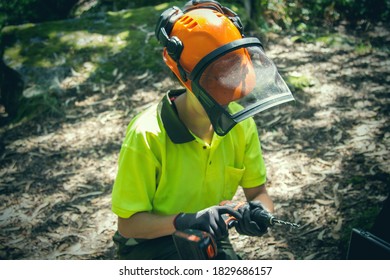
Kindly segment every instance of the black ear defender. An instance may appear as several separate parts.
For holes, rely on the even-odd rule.
[[[183,12],[177,7],[175,6],[165,11],[161,14],[155,29],[155,34],[157,38],[167,49],[168,54],[178,63],[180,56],[183,49],[183,45],[179,38],[175,36],[169,37],[169,33],[170,34],[176,21],[183,16]]]
[[[179,62],[180,56],[182,52],[184,47],[182,42],[179,38],[175,36],[169,37],[169,33],[170,34],[176,21],[182,17],[183,13],[178,7],[174,6],[174,7],[168,9],[161,14],[155,29],[155,34],[158,40],[158,41],[162,43],[164,47],[166,47],[168,54],[177,64],[178,69],[181,77],[183,81],[187,81],[187,74]]]

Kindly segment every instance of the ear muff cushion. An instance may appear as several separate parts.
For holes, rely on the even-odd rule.
[[[179,38],[178,38],[175,36],[174,36],[170,38],[166,46],[168,53],[175,61],[178,61],[180,59],[180,55],[183,49],[183,45]]]

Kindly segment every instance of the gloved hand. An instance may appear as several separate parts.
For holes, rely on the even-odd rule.
[[[242,215],[242,219],[240,219],[234,222],[234,225],[238,233],[241,234],[251,236],[261,236],[265,234],[270,224],[267,217],[271,217],[271,214],[266,210],[264,208],[260,202],[256,201],[251,201],[246,203],[238,209],[239,213]]]
[[[174,226],[177,230],[194,229],[205,231],[213,235],[218,240],[228,236],[228,229],[226,224],[222,216],[224,214],[228,214],[238,219],[242,218],[241,214],[232,208],[228,206],[213,206],[195,213],[181,213],[176,216],[174,220]]]

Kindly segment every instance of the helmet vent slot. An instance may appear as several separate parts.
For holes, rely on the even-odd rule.
[[[211,11],[217,15],[215,16],[222,17],[223,15],[221,13],[215,10]]]
[[[188,29],[190,30],[197,26],[198,24],[192,17],[185,15],[187,16],[182,17],[179,21]]]

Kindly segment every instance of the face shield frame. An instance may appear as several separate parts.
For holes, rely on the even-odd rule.
[[[207,67],[224,55],[239,49],[250,47],[259,47],[262,52],[264,52],[263,46],[258,38],[247,38],[239,39],[222,46],[213,51],[200,60],[189,75],[189,78],[192,82],[192,91],[204,108],[213,126],[214,130],[218,135],[223,136],[227,134],[236,124],[248,118],[269,108],[294,100],[293,96],[285,83],[278,73],[277,74],[280,78],[279,82],[283,83],[288,90],[287,93],[269,97],[255,103],[235,113],[231,113],[228,106],[223,106],[216,101],[201,85],[200,79]],[[276,68],[271,60],[267,56],[267,58],[273,65]]]

